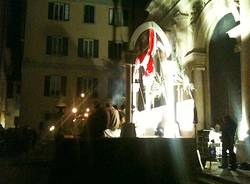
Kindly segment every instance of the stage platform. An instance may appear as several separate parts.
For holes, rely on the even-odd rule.
[[[54,169],[51,176],[52,183],[65,183],[73,181],[78,182],[84,178],[95,183],[105,180],[109,183],[120,183],[120,181],[127,183],[184,183],[190,181],[201,173],[201,169],[196,152],[195,141],[194,139],[166,138],[104,138],[104,139],[88,141],[72,139],[64,139],[57,142]]]

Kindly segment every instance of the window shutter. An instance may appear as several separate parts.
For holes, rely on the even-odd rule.
[[[48,19],[53,19],[53,7],[54,3],[50,2],[48,4]]]
[[[95,78],[93,80],[93,97],[98,97],[98,80],[99,79]]]
[[[128,10],[123,10],[123,26],[128,26],[129,19],[129,15]]]
[[[113,59],[113,41],[108,41],[108,57],[109,59]]]
[[[77,96],[81,96],[80,95],[83,91],[82,90],[81,81],[81,77],[78,77],[77,80]]]
[[[53,7],[55,7],[54,14],[55,12],[55,16],[54,19],[57,20],[61,17],[58,16],[59,10],[59,5],[57,4]]]
[[[50,76],[45,76],[44,85],[44,96],[49,96],[49,92],[50,82]]]
[[[68,38],[67,37],[63,37],[63,54],[64,56],[68,56]]]
[[[88,17],[89,19],[88,15],[89,11],[87,10],[89,10],[88,6],[85,6],[84,11],[84,22],[88,22]]]
[[[64,4],[64,20],[69,20],[69,4]]]
[[[94,23],[95,15],[95,10],[94,6],[90,6],[90,22],[93,23]]]
[[[59,20],[64,20],[64,6],[60,5],[59,8]]]
[[[66,96],[66,92],[67,80],[66,76],[62,76],[61,79],[61,94],[64,96]]]
[[[78,55],[79,57],[83,57],[83,39],[81,38],[79,39],[78,40]]]
[[[99,57],[99,41],[98,40],[94,40],[94,57],[97,58]]]
[[[49,54],[49,56],[52,52],[52,37],[51,36],[47,36],[46,49],[46,54]]]
[[[117,44],[117,51],[118,51],[117,55],[117,59],[121,59],[122,55],[122,43],[118,43],[120,44]]]

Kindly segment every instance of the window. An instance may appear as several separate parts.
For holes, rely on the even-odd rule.
[[[81,57],[91,57],[98,58],[99,54],[99,41],[97,40],[89,39],[85,39],[81,38],[79,39],[78,40],[78,56]]]
[[[51,75],[49,76],[45,76],[44,89],[44,96],[59,96],[61,95],[66,96],[66,86],[67,80],[66,76]]]
[[[92,94],[93,97],[97,97],[98,95],[97,89],[98,83],[98,79],[96,78],[79,77],[78,77],[77,80],[77,96],[80,96],[81,93],[88,94]]]
[[[47,38],[46,53],[49,55],[60,55],[67,56],[68,54],[68,39],[67,37],[55,36],[47,36]]]
[[[109,11],[109,23],[110,25],[123,26],[128,26],[128,10],[125,10],[121,8],[113,9],[115,8],[110,8]]]
[[[94,23],[95,14],[95,10],[94,6],[86,5],[84,8],[84,22],[87,23]]]
[[[49,2],[48,5],[48,19],[52,20],[56,20],[67,21],[69,20],[69,4],[65,3],[53,2]]]
[[[108,58],[113,59],[121,59],[122,57],[122,51],[126,49],[127,47],[127,43],[125,42],[121,43],[123,42],[119,42],[109,41],[108,44]]]

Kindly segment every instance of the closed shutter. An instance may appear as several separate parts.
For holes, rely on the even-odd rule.
[[[95,11],[94,7],[92,6],[90,6],[90,22],[93,23],[94,23]]]
[[[78,40],[78,55],[79,57],[83,57],[83,39],[81,38],[79,39]]]
[[[98,80],[99,79],[95,78],[93,80],[93,97],[98,97]]]
[[[114,57],[114,42],[112,41],[108,41],[108,57],[109,59],[113,59]]]
[[[44,85],[44,96],[49,96],[49,92],[50,82],[50,76],[45,76]]]
[[[123,26],[128,26],[129,20],[129,15],[128,10],[123,10]]]
[[[67,37],[63,37],[63,54],[64,56],[68,56],[68,38]]]
[[[66,92],[67,80],[66,76],[62,76],[61,79],[61,94],[64,96],[66,96]]]
[[[77,80],[77,96],[80,96],[83,91],[82,92],[81,78],[82,77],[78,77]]]
[[[49,56],[52,52],[52,37],[51,36],[47,36],[46,49],[46,54],[49,54]]]
[[[97,58],[99,57],[99,41],[98,40],[94,40],[94,57]]]
[[[50,2],[48,4],[48,19],[52,19],[51,20],[53,19],[53,7],[54,3]]]

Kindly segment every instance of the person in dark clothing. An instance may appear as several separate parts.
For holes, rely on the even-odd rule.
[[[89,117],[85,125],[81,134],[81,137],[91,139],[99,138],[103,138],[104,136],[104,131],[106,128],[108,123],[107,120],[107,113],[105,108],[102,104],[98,103],[95,103],[94,106],[94,110],[92,114]]]
[[[226,115],[223,119],[221,128],[222,132],[222,137],[221,135],[222,143],[222,163],[221,168],[228,168],[229,165],[231,169],[235,170],[236,168],[236,155],[234,152],[234,139],[237,126],[237,125],[232,118],[228,115]],[[228,157],[227,150],[229,153],[229,159]]]

